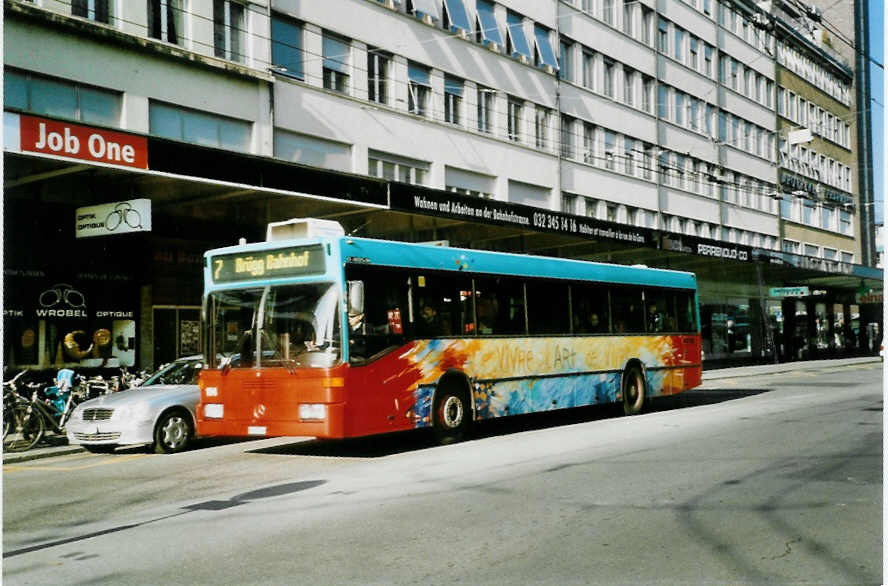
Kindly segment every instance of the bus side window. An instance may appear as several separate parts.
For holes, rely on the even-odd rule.
[[[561,281],[527,281],[527,319],[531,334],[565,334],[570,333],[570,321],[567,284]]]
[[[618,333],[640,333],[645,331],[645,318],[643,310],[642,289],[634,287],[614,287],[611,291],[614,331]]]
[[[518,279],[502,277],[481,277],[475,279],[476,307],[479,334],[510,335],[519,335],[527,333],[524,306],[524,283]]]
[[[667,332],[673,332],[677,331],[677,325],[675,317],[674,302],[674,294],[670,291],[658,289],[647,289],[645,292],[645,303],[647,310],[647,331],[652,333]]]
[[[364,283],[363,315],[349,315],[349,330],[350,356],[352,360],[357,361],[368,359],[387,349],[399,346],[404,343],[405,333],[403,329],[407,311],[407,273],[401,270],[382,267],[348,265],[346,269],[346,281],[360,281]]]
[[[572,284],[571,289],[571,296],[574,326],[574,333],[585,334],[608,333],[610,321],[608,295],[607,287],[597,284]]]
[[[468,333],[466,325],[472,323],[471,304],[471,281],[468,276],[457,274],[449,274],[430,271],[431,272],[414,273],[411,277],[412,286],[413,314],[412,333],[416,339],[454,336]]]
[[[684,332],[696,332],[696,318],[693,301],[693,293],[680,292],[676,294],[676,306],[677,312],[678,330]]]

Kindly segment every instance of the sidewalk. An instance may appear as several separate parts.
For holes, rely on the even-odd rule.
[[[702,378],[704,382],[730,378],[776,374],[797,371],[846,366],[860,364],[879,364],[882,360],[877,356],[795,362],[735,367],[704,371]],[[38,447],[24,452],[3,453],[3,465],[32,460],[86,452],[81,446],[69,446],[66,439],[55,436],[50,436],[55,445],[44,443]]]

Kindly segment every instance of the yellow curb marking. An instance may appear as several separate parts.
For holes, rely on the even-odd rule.
[[[106,465],[120,463],[149,456],[146,454],[134,454],[132,455],[126,455],[107,459],[97,462],[80,466],[33,466],[12,464],[3,466],[3,471],[53,471],[60,471],[64,472],[88,469]]]

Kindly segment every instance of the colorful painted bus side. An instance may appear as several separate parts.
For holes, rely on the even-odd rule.
[[[201,435],[289,435],[342,438],[433,426],[443,440],[462,437],[475,420],[622,401],[628,414],[642,410],[650,398],[690,389],[701,383],[701,353],[696,278],[689,273],[570,260],[343,237],[254,244],[208,252],[205,276],[208,356],[222,357],[219,364],[202,372],[198,424]],[[240,359],[241,367],[231,368],[221,362],[243,350],[240,337],[260,340],[248,350],[254,361]]]

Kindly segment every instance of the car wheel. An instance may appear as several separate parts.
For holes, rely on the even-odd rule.
[[[176,409],[164,413],[159,419],[154,431],[154,452],[159,453],[175,453],[184,450],[189,444],[193,436],[194,431],[190,415],[182,409]]]
[[[103,444],[101,445],[82,445],[88,452],[93,453],[100,454],[113,453],[116,449],[117,445],[107,445]]]

